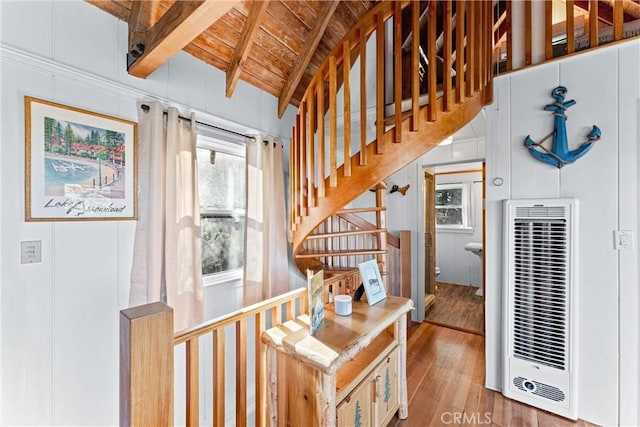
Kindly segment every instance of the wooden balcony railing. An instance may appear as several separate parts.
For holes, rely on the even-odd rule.
[[[606,44],[640,36],[640,4],[632,0],[590,0],[544,1],[540,2],[528,0],[521,1],[499,0],[494,7],[493,37],[494,43],[494,71],[498,73],[513,71],[528,66],[538,64],[567,55],[596,48]]]
[[[159,302],[121,310],[120,341],[120,425],[125,426],[143,425],[164,426],[180,425],[199,426],[204,420],[208,425],[225,426],[228,419],[234,419],[236,426],[254,425],[261,426],[270,424],[271,414],[267,414],[267,368],[266,349],[260,339],[263,331],[308,312],[307,301],[307,288],[303,287],[223,316],[188,330],[173,334],[173,309]],[[400,238],[393,237],[390,241],[394,248],[394,264],[389,276],[410,274],[410,232],[400,232]],[[361,281],[357,270],[332,275],[325,280],[325,302],[328,303],[328,290],[331,285],[333,295],[353,293]],[[233,398],[226,399],[231,389]],[[400,283],[399,277],[392,281]]]

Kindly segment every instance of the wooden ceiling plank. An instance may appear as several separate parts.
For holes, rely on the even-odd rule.
[[[235,48],[234,54],[232,58],[226,74],[226,96],[231,97],[239,78],[242,67],[248,55],[254,39],[259,28],[263,17],[269,4],[269,0],[264,1],[255,1],[251,3],[250,11],[245,23],[238,43]]]
[[[305,50],[299,54],[298,58],[286,83],[279,97],[278,104],[278,111],[279,117],[282,117],[308,64],[312,57],[319,42],[322,37],[329,22],[339,3],[339,2],[330,1],[323,2],[321,12],[318,16],[313,28],[310,32],[307,42]]]
[[[222,16],[230,10],[240,0],[227,0],[223,1],[209,0],[200,0],[196,1],[181,1],[174,3],[171,7],[154,26],[150,28],[143,40],[130,42],[134,46],[144,43],[144,53],[133,62],[128,68],[129,74],[139,77],[145,78],[163,64],[176,53],[181,50]]]

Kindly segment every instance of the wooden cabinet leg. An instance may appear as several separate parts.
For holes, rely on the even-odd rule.
[[[317,418],[320,422],[321,426],[333,427],[336,426],[336,376],[320,373],[321,378],[319,384],[317,408],[318,413]]]
[[[399,419],[406,419],[408,416],[408,393],[407,388],[406,367],[407,337],[407,316],[404,315],[399,317],[396,323],[396,334],[399,344],[399,406],[398,415]]]
[[[272,427],[276,427],[278,423],[278,393],[277,370],[277,352],[275,348],[268,346],[267,351],[268,377],[267,392],[269,405],[268,403],[269,425]]]

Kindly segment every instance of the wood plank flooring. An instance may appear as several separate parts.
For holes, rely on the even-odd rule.
[[[476,287],[436,282],[435,301],[432,307],[426,314],[425,321],[440,325],[448,326],[476,333],[484,333],[483,297],[475,295]]]
[[[484,426],[581,427],[594,425],[583,421],[574,422],[552,414],[506,398],[500,393],[484,388],[485,361],[484,354],[484,337],[470,333],[426,323],[414,323],[409,327],[407,357],[407,371],[409,406],[409,418],[405,420],[392,419],[389,426]]]

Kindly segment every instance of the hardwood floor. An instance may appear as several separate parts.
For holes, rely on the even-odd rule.
[[[484,337],[461,331],[426,323],[416,323],[409,326],[407,358],[407,371],[409,406],[409,418],[401,421],[396,418],[391,421],[389,426],[500,426],[581,427],[594,425],[583,421],[574,422],[555,415],[506,398],[500,393],[484,388],[485,363],[484,358]]]
[[[436,282],[435,301],[432,307],[426,314],[425,321],[440,325],[448,326],[476,333],[484,333],[484,325],[483,298],[475,295],[477,287]]]

